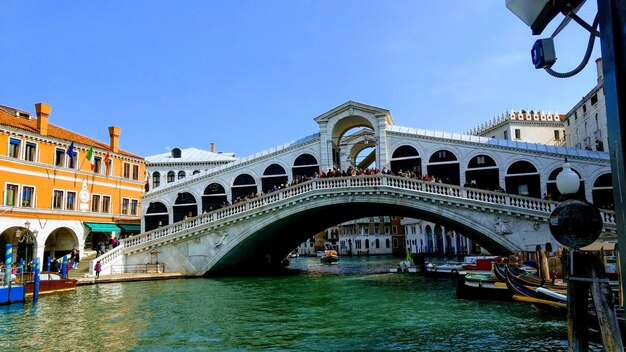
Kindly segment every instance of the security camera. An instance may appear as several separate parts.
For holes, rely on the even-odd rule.
[[[549,68],[555,63],[556,59],[553,38],[538,39],[534,44],[531,51],[532,61],[536,69]]]

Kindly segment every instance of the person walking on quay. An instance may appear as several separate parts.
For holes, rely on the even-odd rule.
[[[95,265],[96,279],[100,278],[99,277],[99,275],[101,271],[101,263],[99,260]]]
[[[72,260],[72,265],[74,269],[78,269],[78,267],[80,260],[80,253],[78,249],[76,248],[73,249]]]

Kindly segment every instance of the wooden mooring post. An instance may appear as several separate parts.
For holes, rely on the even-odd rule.
[[[568,322],[568,338],[569,344],[568,351],[579,352],[588,351],[589,343],[588,337],[589,319],[589,295],[591,291],[603,345],[606,351],[624,351],[622,340],[613,302],[612,292],[605,274],[604,266],[597,254],[574,251],[570,258],[573,262],[573,270],[568,278],[567,292],[568,298],[567,310]]]

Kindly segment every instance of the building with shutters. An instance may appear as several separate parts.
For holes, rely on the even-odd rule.
[[[74,247],[80,249],[81,253],[101,243],[106,245],[112,237],[119,237],[140,232],[141,202],[145,186],[145,161],[142,157],[120,149],[120,127],[108,127],[110,143],[104,143],[50,123],[51,106],[39,102],[35,106],[36,116],[23,110],[0,105],[0,177],[2,188],[2,199],[0,205],[0,247],[5,248],[6,244],[13,244],[13,259],[20,258],[28,262],[35,256],[46,262],[48,257],[58,258],[71,252]],[[4,261],[5,252],[1,252],[0,259]]]

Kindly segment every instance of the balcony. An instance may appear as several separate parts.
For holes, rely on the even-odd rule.
[[[602,138],[602,134],[600,129],[598,129],[593,132],[594,139],[599,140],[603,139]]]

